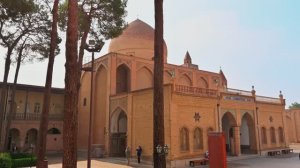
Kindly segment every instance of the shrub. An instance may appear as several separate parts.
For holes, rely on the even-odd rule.
[[[12,166],[12,160],[9,154],[7,153],[0,153],[0,168],[11,168]]]
[[[37,159],[34,155],[33,157],[29,157],[16,159],[13,159],[12,166],[12,168],[25,167],[37,166],[36,165]]]
[[[17,159],[26,158],[30,158],[34,156],[32,154],[24,153],[11,153],[10,155],[12,159]]]

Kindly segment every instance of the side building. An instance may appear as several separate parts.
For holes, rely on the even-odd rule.
[[[18,151],[28,151],[36,149],[39,127],[43,104],[44,87],[31,85],[17,84],[16,87],[15,100],[13,103],[13,107],[11,119],[11,125],[9,131],[9,139],[7,149],[11,150],[16,146]],[[52,88],[51,93],[51,99],[49,117],[48,131],[47,136],[47,147],[46,147],[48,151],[62,151],[62,141],[63,119],[64,95],[64,89],[58,88]],[[6,117],[10,110],[13,85],[9,83],[6,98],[5,111]],[[7,118],[5,118],[4,126],[7,122]],[[5,133],[5,125],[2,132]]]
[[[277,98],[258,96],[253,86],[249,91],[228,88],[227,80],[222,70],[218,72],[210,72],[198,69],[198,65],[193,64],[190,54],[186,53],[182,65],[168,64],[167,59],[167,46],[164,42],[164,92],[165,142],[170,148],[167,159],[172,163],[181,160],[186,160],[201,157],[208,150],[207,133],[211,131],[224,132],[226,137],[226,148],[228,155],[237,156],[244,154],[252,154],[262,153],[273,149],[284,148],[288,146],[285,133],[285,101],[281,92]],[[90,90],[91,72],[83,72],[81,80],[82,86],[80,90],[79,105],[79,124],[78,145],[79,149],[86,150],[88,133],[89,111],[92,107],[92,144],[102,148],[105,154],[112,156],[124,156],[125,147],[130,146],[133,150],[140,145],[143,149],[143,159],[151,159],[153,151],[153,79],[154,63],[153,59],[154,51],[154,28],[138,19],[128,25],[121,36],[111,40],[108,54],[102,56],[95,60],[93,98],[94,105],[90,108]],[[90,66],[89,62],[83,66]]]
[[[294,108],[296,109],[290,109],[286,110],[286,116],[285,114],[286,119],[287,137],[287,141],[290,143],[300,143],[300,109],[298,108]]]

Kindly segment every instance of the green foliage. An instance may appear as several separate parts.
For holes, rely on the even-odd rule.
[[[33,0],[0,0],[0,5],[1,9],[0,13],[1,19],[15,19],[20,18],[25,15],[32,12],[36,12],[37,9],[35,4]]]
[[[4,153],[0,153],[0,168],[12,168],[27,167],[36,166],[37,160],[36,156],[35,156],[31,154],[21,153],[14,154]]]
[[[36,165],[37,161],[37,157],[33,156],[31,157],[21,158],[17,159],[13,159],[12,166],[12,168],[27,167],[37,166]]]
[[[79,0],[78,6],[79,22],[79,35],[82,36],[84,31],[89,30],[89,35],[98,42],[101,38],[108,39],[113,38],[119,36],[122,32],[122,31],[127,25],[124,19],[127,13],[125,9],[127,4],[127,0],[88,0],[90,1],[83,0]],[[67,1],[63,2],[65,3],[60,4],[59,11],[59,26],[61,30],[65,30],[67,22]]]
[[[12,166],[12,160],[9,154],[7,153],[0,153],[0,168],[11,168]]]
[[[300,109],[300,104],[297,102],[292,103],[289,107],[289,109]]]
[[[12,159],[17,159],[26,158],[30,158],[35,156],[33,154],[23,153],[11,153],[10,156]]]
[[[22,54],[28,61],[32,61],[33,59],[42,60],[49,56],[50,48],[50,41],[51,25],[52,21],[50,15],[52,9],[48,6],[47,1],[33,0],[0,0],[0,45],[6,48],[14,49],[16,54],[23,47],[23,54]],[[60,51],[57,44],[55,55],[57,55]],[[58,42],[62,41],[58,37]],[[20,45],[25,41],[25,45]],[[26,59],[21,60],[25,62]]]

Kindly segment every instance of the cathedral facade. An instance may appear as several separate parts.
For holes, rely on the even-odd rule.
[[[167,46],[164,42],[164,108],[165,142],[170,148],[167,158],[169,161],[184,160],[200,157],[208,150],[208,131],[224,132],[226,139],[226,150],[229,155],[238,156],[242,154],[255,154],[262,153],[275,148],[284,148],[288,146],[285,133],[286,126],[285,117],[285,101],[281,93],[277,98],[266,97],[257,95],[254,87],[248,91],[228,88],[226,78],[223,72],[210,72],[200,69],[193,63],[190,55],[187,51],[182,65],[175,65],[167,63]],[[143,151],[142,158],[151,160],[153,151],[153,106],[154,28],[138,19],[128,25],[121,35],[111,41],[108,54],[102,56],[95,60],[95,68],[93,90],[93,106],[90,107],[90,90],[91,72],[83,72],[81,80],[82,85],[80,90],[79,105],[79,132],[78,141],[79,149],[83,150],[87,148],[89,112],[92,107],[92,144],[101,148],[108,156],[125,156],[125,147],[129,146],[132,150],[141,145]],[[83,66],[90,66],[89,62]]]

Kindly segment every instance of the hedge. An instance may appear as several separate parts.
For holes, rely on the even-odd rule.
[[[31,157],[33,158],[27,158],[13,159],[12,166],[12,168],[25,167],[27,167],[36,166],[37,158],[35,157]]]
[[[11,168],[12,166],[12,160],[9,153],[0,153],[0,168]]]
[[[0,168],[10,168],[27,167],[36,166],[37,158],[31,154],[22,153],[14,154],[4,153],[0,153]]]

